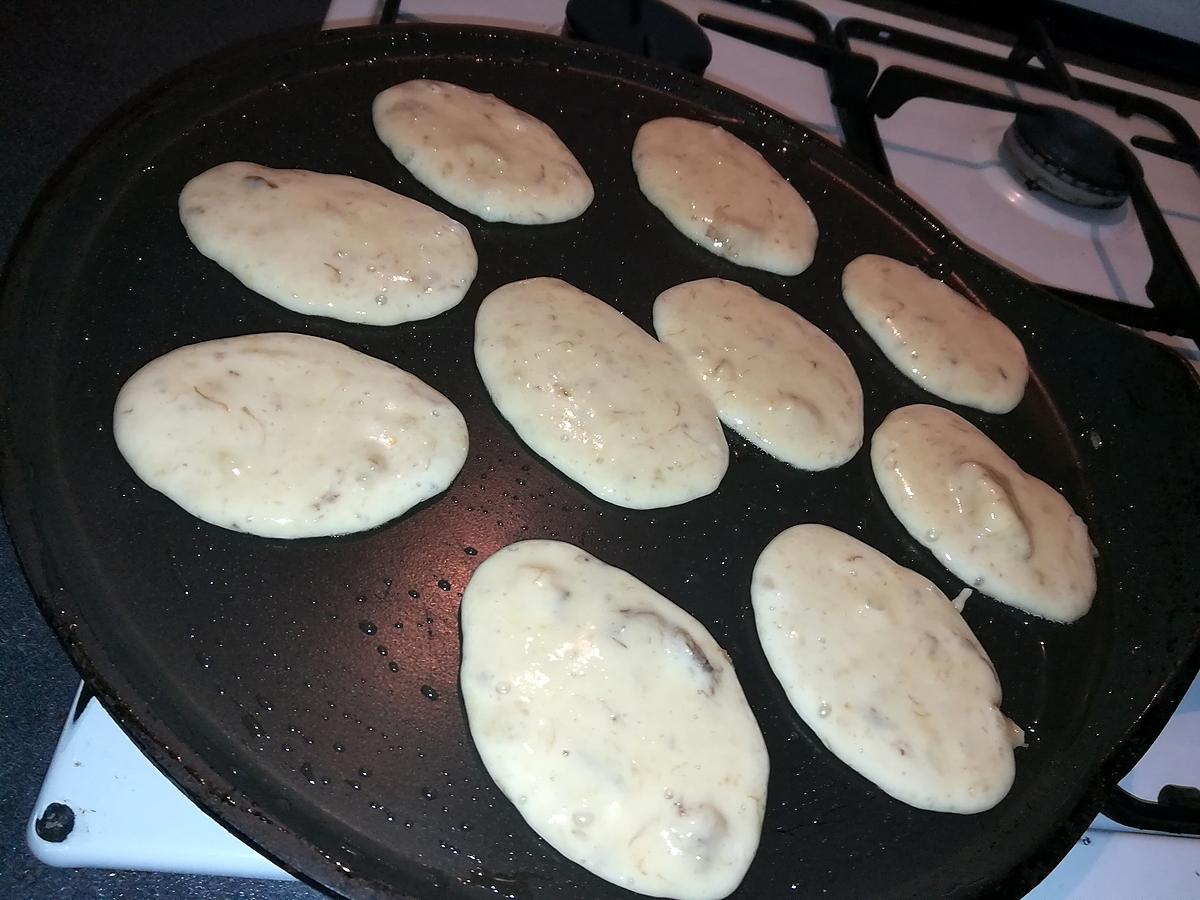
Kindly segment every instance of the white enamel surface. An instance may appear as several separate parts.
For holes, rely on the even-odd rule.
[[[841,141],[841,129],[829,97],[827,77],[823,69],[800,60],[706,29],[713,51],[712,61],[705,74],[705,78],[769,106],[836,143]],[[805,40],[812,40],[812,35],[804,28],[785,19],[749,9],[743,9],[726,2],[678,2],[674,5],[695,16],[702,12],[767,28],[778,33],[793,34]],[[786,90],[778,90],[778,85],[788,85]]]
[[[894,116],[877,121],[897,183],[980,252],[1039,282],[1140,305],[1149,305],[1145,290],[1151,264],[1144,236],[1129,203],[1114,211],[1084,211],[1030,190],[999,161],[999,142],[1013,114],[923,98],[908,102]],[[1002,80],[885,47],[855,41],[852,49],[873,55],[882,65],[906,65],[1027,101],[1065,107],[1088,118],[1125,141],[1137,134],[1165,139],[1162,127],[1140,116],[1122,117],[1111,109],[1016,82]],[[1200,180],[1187,166],[1135,148],[1148,184],[1193,271],[1200,268]],[[1069,65],[1077,76],[1164,101],[1200,126],[1200,102]],[[857,15],[934,35],[940,29],[858,8]],[[1008,56],[1008,48],[943,31],[954,43],[981,48],[1000,57]],[[821,3],[823,10],[842,10],[848,4]]]
[[[852,261],[842,273],[842,290],[845,301],[858,322],[886,356],[905,375],[926,390],[942,398],[993,413],[1008,413],[1020,402],[1028,377],[1028,365],[1021,342],[1003,323],[943,283],[913,267],[881,255],[863,255]]]
[[[463,651],[461,685],[472,737],[490,775],[532,828],[560,853],[604,879],[640,893],[689,900],[716,900],[738,886],[756,852],[764,814],[769,763],[764,742],[728,657],[699,622],[628,573],[597,560],[575,546],[553,541],[528,541],[507,546],[482,564],[472,577],[462,599]]]
[[[1088,611],[1096,589],[1095,564],[1086,526],[1055,489],[1026,473],[984,434],[953,412],[935,406],[915,405],[896,410],[885,419],[872,437],[871,456],[874,473],[886,502],[909,533],[932,552],[944,566],[970,586],[1001,601],[1041,617],[1060,622],[1073,622]]]
[[[893,118],[878,121],[897,183],[981,253],[1040,283],[1144,305],[1148,304],[1144,288],[1150,269],[1149,252],[1134,214],[1128,203],[1117,210],[1086,210],[1057,201],[1029,188],[1000,161],[999,142],[1013,118],[1012,114],[920,98],[906,104]],[[1003,85],[1000,92],[1011,94]]]
[[[1013,747],[1020,734],[1000,711],[1001,686],[986,653],[952,603],[929,581],[852,537],[822,525],[798,525],[783,532],[766,547],[755,565],[751,590],[755,619],[764,653],[797,712],[835,755],[895,798],[921,809],[972,814],[991,808],[1007,794],[1015,774]]]
[[[194,246],[252,290],[293,311],[371,325],[389,325],[432,317],[458,304],[476,275],[477,258],[470,236],[462,225],[421,203],[357,178],[298,170],[277,170],[246,162],[230,162],[215,167],[190,180],[179,197],[180,218]]]
[[[1193,272],[1200,271],[1200,176],[1186,164],[1134,147],[1133,152],[1143,170],[1146,183],[1178,245]],[[1145,284],[1151,269],[1149,250],[1132,209],[1127,205],[1121,209],[1121,221],[1101,226],[1097,232],[1119,293],[1118,298],[1141,304],[1145,295]],[[1016,85],[1016,91],[1021,98],[1033,102],[1064,107],[1087,117],[1127,143],[1135,136],[1141,135],[1173,143],[1174,139],[1167,130],[1156,122],[1139,116],[1123,117],[1103,105],[1083,102],[1073,103],[1060,95],[1025,85]],[[1186,114],[1189,108],[1198,113],[1192,122],[1193,128],[1200,128],[1200,104],[1182,96],[1167,99],[1167,104]],[[1135,93],[1153,96],[1152,89],[1126,85]]]
[[[415,79],[389,88],[376,97],[371,110],[377,134],[401,163],[422,183],[451,203],[486,220],[528,224],[559,222],[578,217],[593,200],[593,187],[581,165],[547,124],[489,94],[482,94],[452,83]]]
[[[469,438],[464,420],[452,402],[409,373],[337,343],[307,335],[276,333],[227,338],[183,347],[150,362],[128,380],[116,398],[113,438],[139,478],[202,520],[227,528],[268,537],[293,538],[342,534],[379,526],[447,488],[464,464]]]
[[[861,447],[863,436],[863,392],[849,359],[826,334],[793,311],[736,282],[713,278],[684,283],[662,293],[654,303],[654,326],[659,339],[677,353],[715,405],[722,422],[771,455],[801,469],[822,470],[846,463]]]
[[[36,858],[49,865],[73,868],[127,869],[284,880],[293,878],[207,814],[141,752],[93,696],[81,705],[78,691],[26,827],[26,842]],[[75,812],[75,822],[68,839],[54,843],[38,836],[36,822],[49,803],[63,803]],[[78,898],[94,892],[84,889],[77,894],[68,887],[65,894]]]
[[[817,223],[804,199],[758,152],[718,126],[687,119],[669,117],[648,122],[640,128],[633,147],[633,165],[642,191],[680,232],[704,248],[735,263],[785,275],[799,274],[811,264],[817,240]]]
[[[728,447],[713,405],[675,355],[610,306],[558,279],[536,278],[506,285],[487,296],[476,318],[475,358],[485,385],[501,414],[534,451],[597,496],[624,507],[643,509],[681,504],[714,491],[728,466]]]

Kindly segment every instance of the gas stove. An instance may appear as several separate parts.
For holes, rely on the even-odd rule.
[[[919,201],[974,248],[1072,302],[1164,342],[1200,368],[1200,294],[1195,275],[1200,263],[1200,101],[1157,84],[1145,84],[1063,57],[1035,21],[1008,41],[841,0],[735,0],[731,2],[677,0],[634,22],[609,15],[627,4],[553,0],[386,0],[333,0],[324,25],[333,28],[413,17],[435,21],[469,22],[603,40],[693,71],[777,109],[827,137]],[[278,879],[290,877],[206,816],[147,761],[83,686],[72,708],[28,826],[28,843],[38,857],[51,865],[138,869]],[[1182,834],[1200,832],[1200,810],[1194,789],[1174,788],[1200,778],[1200,680],[1196,681],[1153,748],[1121,783],[1124,788],[1054,872],[1030,895],[1033,899],[1135,897],[1157,900],[1200,895],[1200,844]]]

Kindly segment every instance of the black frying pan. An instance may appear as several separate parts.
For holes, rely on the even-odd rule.
[[[966,249],[926,213],[801,127],[727,90],[623,55],[523,33],[425,25],[273,37],[213,57],[156,86],[78,153],[42,198],[10,265],[3,295],[4,503],[15,543],[43,610],[104,703],[150,757],[210,813],[303,878],[354,897],[626,897],[541,843],[489,780],[467,734],[457,690],[459,597],[473,569],[499,547],[524,537],[568,540],[641,578],[700,618],[732,655],[772,755],[770,795],[760,852],[737,896],[950,897],[1021,893],[1052,867],[1087,824],[1116,780],[1152,741],[1197,668],[1198,483],[1192,439],[1200,430],[1200,404],[1191,372],[1164,349],[1061,304]],[[961,586],[906,536],[876,493],[865,450],[843,468],[813,475],[786,468],[731,434],[732,468],[716,494],[674,509],[637,513],[600,503],[530,453],[496,414],[471,362],[472,317],[487,292],[518,277],[557,275],[614,304],[649,330],[653,297],[678,281],[716,275],[737,279],[799,311],[834,337],[849,354],[865,388],[868,435],[892,408],[931,399],[884,362],[843,306],[838,290],[841,268],[861,252],[883,252],[920,265],[984,303],[1022,336],[1035,374],[1022,405],[1002,418],[959,409],[1031,472],[1061,489],[1088,523],[1099,552],[1099,594],[1090,615],[1072,626],[1050,625],[976,595],[965,611],[1005,684],[1005,710],[1028,732],[1011,795],[992,811],[969,818],[918,811],[891,799],[829,755],[788,706],[758,647],[747,597],[752,565],[760,549],[787,525],[818,520],[857,535],[953,594]],[[471,428],[471,457],[451,490],[387,527],[346,538],[287,542],[254,538],[202,524],[139,482],[117,453],[110,432],[111,405],[122,382],[149,359],[193,341],[267,330],[299,330],[335,339],[416,373],[460,406]],[[480,275],[462,305],[430,321],[377,330],[289,313],[250,292],[190,247],[176,216],[176,194],[191,176],[231,158],[350,174],[396,188],[467,222],[480,252]],[[369,103],[381,88],[417,76],[448,79],[499,95],[551,123],[596,181],[596,203],[577,221],[535,228],[485,224],[447,206],[404,172],[373,134]],[[814,266],[786,279],[729,265],[682,239],[638,193],[628,154],[640,124],[669,113],[716,121],[759,148],[809,199],[823,232]]]

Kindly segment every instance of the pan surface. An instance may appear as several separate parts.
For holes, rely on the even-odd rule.
[[[3,294],[4,503],[15,543],[43,610],[106,705],[157,764],[216,818],[307,880],[354,897],[630,897],[564,860],[536,837],[488,778],[468,736],[457,688],[460,594],[476,565],[510,541],[544,537],[569,541],[642,579],[699,618],[730,653],[767,741],[773,767],[761,848],[737,897],[957,897],[1021,893],[1052,867],[1094,815],[1108,790],[1156,736],[1196,669],[1200,611],[1194,586],[1200,503],[1192,438],[1200,432],[1200,404],[1191,371],[1162,348],[1064,305],[966,249],[923,211],[796,124],[720,87],[622,55],[530,34],[453,26],[410,26],[282,35],[226,52],[183,71],[141,98],[77,154],[45,194],[9,266]],[[865,389],[867,436],[894,407],[934,401],[883,361],[839,299],[841,268],[863,252],[881,252],[924,267],[986,305],[1022,337],[1035,374],[1022,405],[1005,417],[959,409],[1030,472],[1060,488],[1089,525],[1099,553],[1099,591],[1092,612],[1073,626],[1050,625],[975,594],[964,613],[1000,672],[1007,712],[1028,734],[1011,794],[994,810],[966,818],[915,810],[889,798],[828,754],[788,705],[757,644],[748,594],[752,564],[769,539],[793,523],[820,521],[858,536],[954,595],[962,586],[906,535],[877,494],[865,448],[845,467],[817,474],[788,469],[730,433],[731,470],[716,494],[673,509],[636,513],[599,502],[532,454],[496,414],[472,362],[472,320],[484,295],[519,277],[556,275],[612,303],[649,331],[654,296],[680,281],[715,275],[738,280],[801,312],[848,352]],[[109,424],[117,389],[138,367],[173,348],[197,341],[279,329],[332,338],[413,372],[457,403],[470,425],[471,457],[451,489],[394,523],[363,535],[291,542],[253,538],[203,524],[139,482],[116,451]],[[434,319],[381,330],[292,314],[253,294],[191,247],[177,218],[176,195],[192,175],[231,159],[354,175],[396,189],[465,222],[480,254],[479,276],[463,304]],[[574,151],[596,184],[595,204],[574,222],[534,228],[481,222],[434,197],[395,162],[371,129],[370,104],[377,91],[414,76],[446,79],[501,96],[547,121]],[[689,244],[639,194],[628,156],[640,124],[666,114],[716,121],[761,150],[809,200],[822,230],[814,266],[793,279],[740,268]]]

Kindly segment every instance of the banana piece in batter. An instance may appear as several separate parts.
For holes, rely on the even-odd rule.
[[[684,900],[716,900],[730,894],[741,881],[757,850],[764,816],[769,762],[763,738],[727,655],[698,621],[631,575],[563,542],[536,540],[509,545],[484,562],[469,581],[461,605],[463,640],[461,685],[471,736],[490,775],[532,828],[564,856],[606,880],[638,893]]]
[[[138,477],[196,517],[221,527],[277,539],[344,534],[369,529],[392,519],[447,488],[465,463],[468,445],[467,427],[457,408],[441,394],[403,370],[332,341],[300,334],[270,333],[215,340],[179,348],[146,364],[125,383],[116,399],[113,427],[117,446]]]

